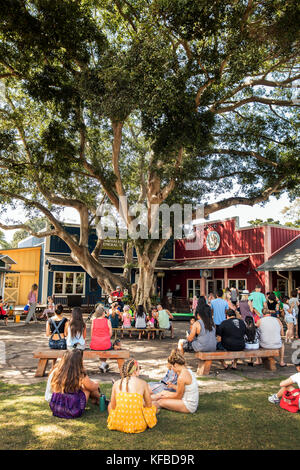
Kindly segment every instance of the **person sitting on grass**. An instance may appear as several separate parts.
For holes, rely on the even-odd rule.
[[[109,430],[115,430],[127,433],[139,433],[145,431],[147,427],[152,428],[157,424],[156,409],[152,402],[148,385],[145,381],[139,378],[139,374],[140,370],[138,362],[134,358],[124,362],[121,372],[121,379],[115,382],[112,389],[111,399],[108,408],[109,415],[107,422]]]
[[[280,349],[280,366],[285,367],[286,365],[284,361],[284,344],[281,339],[284,334],[283,326],[279,318],[272,317],[271,314],[267,308],[264,308],[262,312],[263,313],[263,317],[259,319],[256,324],[259,329],[260,341],[260,347],[264,349]]]
[[[295,384],[299,390],[300,388],[300,359],[299,354],[293,361],[294,364],[297,372],[289,377],[289,378],[284,380],[280,382],[280,388],[278,392],[268,397],[268,401],[274,404],[275,404],[279,405],[282,397],[285,391],[292,392],[292,394],[295,390]],[[299,407],[300,405],[300,400],[299,402]]]
[[[183,339],[179,340],[178,344],[178,348],[183,355],[185,351],[186,352],[211,352],[216,351],[216,333],[214,324],[211,316],[204,310],[197,307],[196,314],[197,320],[193,325],[190,333],[185,340]]]
[[[185,366],[185,359],[182,353],[177,349],[173,349],[168,359],[168,361],[172,366],[173,371],[177,374],[177,388],[175,392],[163,391],[153,396],[153,402],[158,409],[163,408],[183,413],[195,413],[198,407],[199,398],[198,383],[194,373]]]
[[[177,374],[173,371],[172,364],[168,363],[167,364],[168,369],[164,377],[158,382],[150,382],[148,383],[150,394],[151,392],[151,398],[153,398],[152,395],[155,394],[159,393],[165,390],[172,392],[175,392],[177,389],[177,378],[178,380]]]
[[[221,342],[218,342],[217,349],[228,351],[240,351],[244,350],[245,346],[245,341],[246,327],[244,322],[240,319],[236,318],[236,312],[232,309],[226,310],[226,319],[219,326],[219,333],[221,337]],[[234,359],[231,365],[231,369],[237,369],[237,359]],[[224,360],[220,360],[225,370],[229,367]]]
[[[93,403],[98,405],[100,396],[99,383],[90,380],[83,366],[83,352],[74,348],[73,350],[65,352],[62,358],[54,368],[50,374],[48,380],[45,396],[46,402],[47,400],[54,416],[61,418],[72,419],[80,417],[83,413],[90,398]]]
[[[73,307],[71,314],[71,318],[67,325],[67,332],[68,332],[66,341],[67,343],[67,349],[71,349],[75,348],[83,350],[85,349],[86,330],[86,326],[83,320],[82,311],[80,307]]]

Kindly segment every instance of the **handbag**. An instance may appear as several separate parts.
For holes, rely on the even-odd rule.
[[[300,389],[295,389],[291,391],[285,391],[281,399],[280,403],[280,407],[284,409],[293,413],[295,413],[299,411],[299,409]]]
[[[50,349],[56,349],[63,350],[67,349],[66,339],[61,337],[59,330],[59,328],[63,321],[63,319],[60,321],[58,325],[56,325],[55,321],[51,318],[50,320],[52,323],[55,329],[51,336],[51,337],[49,340],[49,345]],[[54,334],[58,334],[59,338],[59,340],[54,340],[53,338]]]

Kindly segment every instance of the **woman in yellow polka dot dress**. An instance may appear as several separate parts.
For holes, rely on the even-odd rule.
[[[112,430],[116,430],[128,433],[139,433],[145,431],[147,427],[151,428],[155,426],[157,422],[156,413],[157,409],[152,403],[148,386],[146,382],[139,378],[139,367],[138,362],[132,359],[125,362],[122,368],[121,377],[113,386],[111,400],[108,409],[109,414],[108,421],[108,429]]]

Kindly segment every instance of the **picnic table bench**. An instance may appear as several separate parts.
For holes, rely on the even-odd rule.
[[[45,373],[49,360],[52,360],[53,366],[54,366],[58,358],[62,357],[65,351],[66,350],[43,349],[45,350],[38,350],[33,353],[34,358],[39,358],[39,360],[36,372],[35,377],[44,377]],[[99,351],[89,350],[83,350],[83,359],[102,358],[106,358],[116,360],[120,371],[122,367],[125,360],[129,358],[129,349],[122,349],[120,350]]]
[[[276,364],[275,357],[279,357],[279,349],[261,349],[253,350],[231,351],[200,352],[196,352],[195,355],[199,362],[197,370],[197,374],[201,376],[205,375],[209,375],[212,361],[217,360],[228,360],[237,359],[256,358],[260,357],[261,358],[266,369],[273,371],[276,370]]]
[[[113,331],[115,335],[114,338],[116,340],[118,332],[127,332],[128,334],[134,332],[145,332],[150,334],[150,333],[154,332],[159,335],[159,339],[161,340],[164,334],[169,331],[171,332],[171,330],[167,330],[159,328],[134,328],[136,327],[126,328],[119,327],[117,328],[112,328]]]

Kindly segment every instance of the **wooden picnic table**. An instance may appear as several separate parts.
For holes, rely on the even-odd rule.
[[[158,334],[160,340],[163,338],[165,333],[169,331],[171,332],[171,330],[162,329],[160,328],[137,328],[133,327],[129,328],[117,327],[119,328],[112,328],[113,331],[115,335],[114,338],[116,340],[118,335],[118,331],[123,333],[127,332],[128,334],[134,332],[144,332],[148,334],[150,334],[154,331],[156,336]]]

